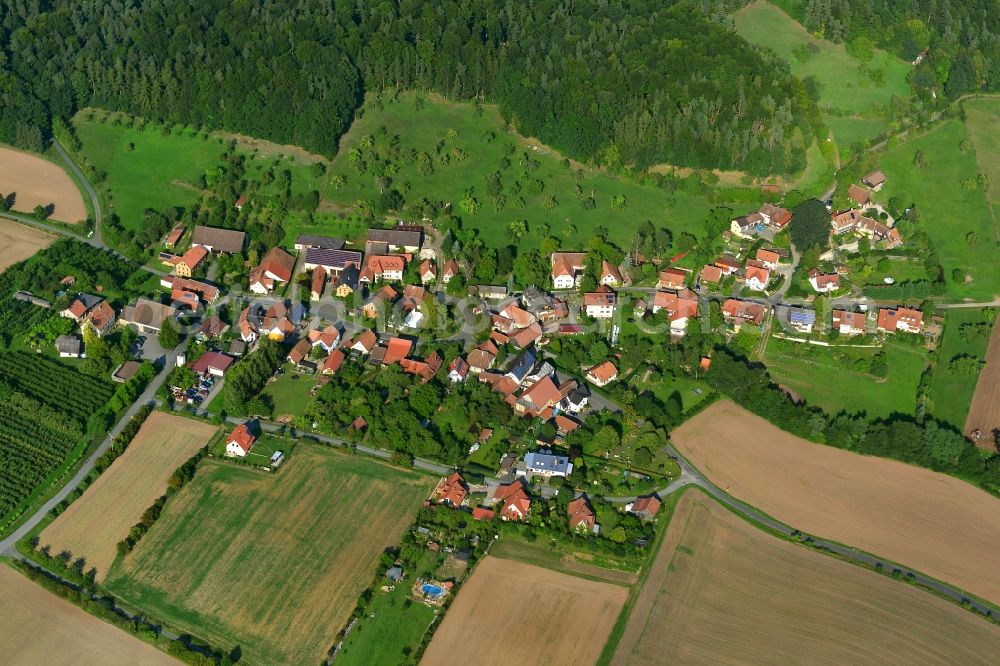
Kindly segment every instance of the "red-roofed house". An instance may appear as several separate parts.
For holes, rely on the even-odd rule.
[[[602,387],[615,380],[618,375],[618,371],[615,365],[610,361],[606,361],[589,369],[586,374],[586,380],[598,386]]]
[[[761,304],[733,299],[727,299],[723,305],[722,311],[725,319],[729,322],[734,324],[738,327],[742,323],[751,323],[755,325],[761,325],[767,312],[767,307]]]
[[[739,261],[735,259],[732,255],[724,254],[715,261],[715,265],[721,270],[723,275],[730,275],[735,273],[740,270],[742,266]]]
[[[553,288],[558,289],[571,289],[580,285],[586,264],[586,253],[578,252],[555,252],[550,257]]]
[[[571,501],[567,506],[567,510],[570,529],[583,532],[596,533],[599,528],[596,522],[596,515],[586,495],[581,496]]]
[[[870,199],[870,194],[867,190],[855,184],[851,184],[848,190],[848,198],[859,206],[863,206],[869,203]]]
[[[172,261],[175,275],[182,277],[190,277],[204,259],[208,255],[209,251],[204,247],[200,245],[193,245],[183,256],[176,258]]]
[[[520,395],[514,404],[514,408],[517,413],[533,416],[541,415],[546,409],[550,409],[556,406],[562,398],[558,387],[549,375],[534,384]]]
[[[413,342],[407,338],[391,337],[386,344],[386,351],[383,360],[383,364],[388,365],[399,362],[406,358],[412,349]]]
[[[821,272],[815,267],[808,272],[808,278],[811,285],[814,290],[822,293],[834,291],[840,287],[840,275],[836,273],[830,274],[825,274]]]
[[[774,270],[777,269],[778,263],[780,258],[777,252],[765,249],[758,249],[755,259],[760,261],[764,267],[770,270]]]
[[[322,374],[327,375],[332,375],[338,372],[346,357],[343,351],[339,349],[334,349],[325,360],[322,367]]]
[[[601,284],[595,292],[588,292],[583,295],[583,303],[587,316],[595,318],[609,318],[613,316],[615,307],[617,302],[617,294],[609,287]]]
[[[454,472],[448,476],[441,478],[431,496],[431,500],[434,502],[456,508],[463,504],[468,494],[468,487],[464,479],[459,472]]]
[[[496,513],[493,510],[483,507],[475,507],[472,511],[472,519],[479,521],[492,521]]]
[[[450,258],[444,265],[442,273],[442,282],[445,284],[449,283],[452,278],[460,274],[460,267],[456,260]]]
[[[574,419],[562,414],[559,414],[554,417],[553,422],[559,434],[568,434],[579,428],[581,424]]]
[[[688,276],[688,272],[684,270],[675,268],[668,268],[660,272],[657,284],[657,289],[682,289]]]
[[[630,503],[625,506],[625,510],[647,520],[652,520],[656,515],[661,505],[660,499],[654,495],[643,497],[638,497],[634,502]]]
[[[232,432],[227,440],[226,451],[225,455],[243,458],[249,453],[256,440],[256,436],[251,433],[246,422],[236,427]]]
[[[698,300],[694,292],[688,289],[684,289],[680,293],[657,291],[652,300],[652,310],[654,314],[663,309],[667,311],[673,333],[684,334],[687,322],[690,317],[696,317],[698,313]]]
[[[525,328],[517,332],[509,338],[509,342],[519,349],[524,349],[536,342],[542,337],[542,330],[540,325],[536,322]]]
[[[368,283],[383,281],[402,281],[406,263],[404,258],[399,255],[369,255],[365,266],[359,276],[359,282]]]
[[[116,318],[114,310],[106,300],[103,300],[91,309],[87,316],[87,319],[93,327],[99,337],[102,337],[112,331],[116,322]]]
[[[448,367],[448,374],[449,380],[453,383],[464,382],[470,370],[469,364],[460,356],[456,356]]]
[[[259,265],[249,272],[249,287],[252,292],[260,294],[266,294],[273,290],[277,283],[286,283],[291,280],[295,262],[295,257],[280,247],[273,247],[267,252]]]
[[[234,358],[223,353],[215,351],[207,351],[195,361],[189,364],[190,369],[200,374],[209,374],[218,377],[223,377],[231,365],[235,362]]]
[[[309,331],[307,337],[312,347],[321,346],[325,351],[329,352],[338,346],[341,340],[341,334],[335,325],[329,325],[322,330],[314,329]]]
[[[832,328],[837,331],[842,335],[855,335],[864,334],[866,329],[866,316],[862,313],[835,309],[832,312]]]
[[[519,479],[513,483],[499,486],[493,495],[494,501],[502,502],[500,513],[501,519],[507,521],[520,521],[527,517],[530,509],[531,502],[523,482]]]
[[[435,352],[422,361],[414,359],[403,358],[399,362],[405,373],[417,375],[421,378],[422,383],[429,381],[437,374],[444,360]]]
[[[625,284],[625,279],[619,268],[607,260],[602,260],[601,273],[599,283],[605,285],[612,287],[618,287]]]
[[[287,356],[287,360],[295,365],[299,364],[308,357],[312,349],[312,346],[307,339],[301,339],[292,347]]]
[[[747,266],[745,274],[745,284],[747,288],[756,291],[764,291],[770,279],[770,271],[766,268],[755,266]]]
[[[364,354],[370,354],[376,345],[378,340],[377,335],[370,329],[365,329],[356,336],[349,344],[349,349]]]
[[[760,215],[763,217],[766,224],[778,229],[782,229],[791,221],[792,213],[788,210],[770,203],[764,203],[759,210]]]
[[[705,283],[716,284],[722,279],[723,271],[718,266],[706,264],[701,271],[701,281]]]
[[[894,333],[898,331],[910,333],[920,333],[922,330],[922,312],[918,310],[902,307],[896,308],[881,308],[878,313],[877,324],[877,328],[879,332]]]
[[[422,283],[427,284],[434,281],[437,276],[437,270],[433,262],[429,259],[422,261],[419,270],[420,279]]]
[[[321,299],[326,285],[327,275],[326,269],[321,266],[318,266],[313,269],[311,277],[311,300],[317,300]]]

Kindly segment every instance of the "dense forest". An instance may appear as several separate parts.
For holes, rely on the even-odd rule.
[[[606,165],[669,163],[701,167],[742,168],[757,174],[793,172],[804,165],[804,149],[821,128],[813,101],[785,64],[754,47],[687,0],[532,0],[514,3],[489,0],[390,1],[375,3],[319,2],[312,0],[263,4],[207,0],[195,3],[177,0],[0,0],[0,141],[38,150],[45,144],[53,116],[67,117],[86,105],[124,111],[152,120],[236,131],[333,155],[366,90],[413,88],[437,91],[456,100],[476,98],[499,103],[504,116],[526,134],[536,136],[575,158]]]

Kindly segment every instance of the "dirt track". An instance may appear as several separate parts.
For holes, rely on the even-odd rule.
[[[679,452],[722,489],[792,527],[891,559],[994,602],[1000,601],[1000,549],[995,548],[1000,530],[1000,500],[958,479],[887,459],[869,457],[801,440],[726,400],[712,406],[677,429],[671,437]]]
[[[627,590],[616,585],[591,581],[516,561],[488,557],[478,564],[472,576],[463,586],[427,649],[420,664],[429,666],[459,664],[594,664],[599,656],[626,598]]]
[[[50,217],[54,220],[71,223],[81,222],[87,218],[87,211],[81,194],[71,177],[57,165],[39,156],[0,146],[0,195],[6,196],[15,193],[14,210],[31,213],[36,205],[47,206],[51,204],[55,207]]]
[[[154,411],[147,419],[128,448],[90,487],[41,533],[39,543],[51,545],[53,554],[68,549],[74,557],[84,556],[87,562],[86,568],[96,567],[99,581],[106,576],[115,558],[117,543],[128,535],[129,529],[138,522],[145,510],[166,491],[168,480],[175,470],[210,440],[217,431],[216,426],[186,418]]]
[[[992,451],[996,450],[993,433],[995,429],[1000,428],[1000,326],[994,325],[985,359],[986,364],[980,373],[971,405],[965,422],[964,433],[968,435],[977,429],[984,435],[973,440],[979,447]]]
[[[39,250],[51,244],[55,239],[54,235],[20,224],[0,218],[0,272],[12,265],[30,257]]]
[[[49,664],[53,665],[98,664],[105,666],[144,664],[178,664],[174,660],[155,648],[85,612],[37,585],[6,565],[0,565],[0,595],[3,599],[0,609],[0,644],[3,648],[3,663],[13,665]]]
[[[612,665],[755,663],[882,664],[990,663],[1000,645],[1000,628],[953,604],[897,581],[764,533],[696,490],[689,490],[677,506],[664,542],[629,617]]]

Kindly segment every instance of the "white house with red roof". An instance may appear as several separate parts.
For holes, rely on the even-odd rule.
[[[232,432],[227,440],[225,456],[244,458],[249,453],[257,438],[250,430],[247,423],[243,423],[236,427]]]

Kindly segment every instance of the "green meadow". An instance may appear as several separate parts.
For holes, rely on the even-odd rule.
[[[958,374],[949,370],[949,361],[957,355],[973,355],[981,360],[985,358],[991,328],[987,328],[985,335],[970,339],[961,335],[962,324],[976,324],[988,322],[979,308],[969,309],[952,309],[947,311],[945,330],[937,354],[938,360],[935,367],[930,388],[931,405],[928,411],[931,415],[954,426],[959,431],[963,430],[967,415],[976,386],[978,377]]]
[[[926,361],[925,351],[888,341],[883,348],[887,356],[888,372],[885,379],[878,379],[867,373],[858,371],[851,365],[857,359],[869,359],[876,353],[876,349],[841,347],[824,347],[788,342],[772,337],[768,342],[764,361],[773,380],[795,392],[810,404],[818,406],[831,413],[843,411],[850,413],[864,412],[870,417],[886,417],[895,413],[914,414],[917,389]]]
[[[487,245],[500,246],[509,243],[507,227],[514,220],[527,220],[529,233],[518,242],[521,247],[537,245],[543,236],[539,231],[546,224],[551,235],[566,239],[567,247],[581,247],[600,225],[612,231],[613,237],[623,243],[644,220],[669,227],[675,234],[685,231],[698,232],[712,205],[705,196],[680,190],[670,196],[661,188],[567,162],[550,149],[507,129],[495,105],[484,105],[477,111],[473,105],[450,102],[434,95],[403,93],[394,98],[370,96],[341,144],[341,150],[332,163],[330,180],[323,198],[347,207],[362,199],[375,199],[380,195],[379,184],[373,169],[362,175],[352,162],[352,152],[362,147],[384,126],[390,135],[398,135],[398,159],[392,160],[390,186],[404,192],[409,203],[420,198],[449,203],[466,227],[476,228]],[[487,189],[487,176],[499,171],[506,204],[498,211]],[[434,156],[433,173],[419,173],[417,165],[406,157],[413,151]],[[469,192],[480,203],[474,215],[459,206]],[[541,181],[541,192],[531,190],[530,181]],[[591,197],[596,205],[589,210],[583,201]],[[617,207],[613,199],[623,197]],[[505,156],[511,165],[503,167]]]
[[[967,298],[986,301],[991,300],[1000,292],[1000,256],[992,212],[982,185],[976,183],[981,170],[964,124],[958,120],[947,120],[926,134],[900,143],[887,149],[879,158],[879,167],[887,175],[887,182],[873,198],[879,202],[886,202],[897,196],[900,207],[916,206],[919,218],[916,224],[929,235],[944,268],[948,294],[952,299]],[[917,167],[914,162],[918,151],[924,155],[925,167]],[[967,277],[956,281],[951,274],[959,268]]]

